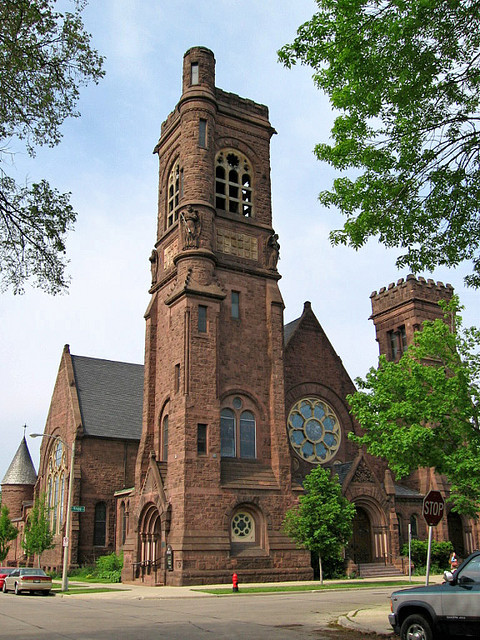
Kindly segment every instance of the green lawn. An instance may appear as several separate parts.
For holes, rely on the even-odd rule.
[[[259,586],[252,587],[239,585],[239,592],[244,593],[294,592],[309,591],[317,591],[337,589],[342,589],[382,587],[413,586],[420,584],[419,582],[400,581],[377,581],[373,582],[365,581],[356,581],[352,580],[347,582],[330,583],[321,585],[319,584],[297,585]],[[210,588],[203,587],[191,589],[193,590],[217,595],[230,594],[234,594],[232,587]]]

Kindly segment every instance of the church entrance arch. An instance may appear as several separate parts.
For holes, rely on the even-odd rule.
[[[387,562],[390,556],[389,549],[389,529],[387,523],[385,514],[378,501],[369,496],[361,496],[354,502],[356,509],[356,513],[353,523],[353,533],[351,541],[348,548],[348,556],[357,564]]]
[[[361,507],[357,506],[357,510],[353,522],[353,530],[352,549],[353,559],[356,564],[373,562],[372,545],[372,539],[371,524],[369,516],[366,510]]]
[[[162,562],[161,543],[162,539],[161,520],[160,514],[156,505],[150,503],[145,506],[142,512],[139,522],[139,543],[138,548],[137,577],[152,576],[157,583],[157,574],[162,568]]]

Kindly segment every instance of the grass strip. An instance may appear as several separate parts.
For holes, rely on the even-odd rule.
[[[245,586],[239,586],[239,593],[267,593],[317,591],[359,588],[375,588],[405,586],[414,586],[419,583],[412,582],[406,581],[384,581],[380,582],[356,581],[342,583],[326,584],[322,585],[318,584],[310,585],[290,585],[268,586],[253,587]],[[230,594],[237,595],[232,591],[232,587],[223,587],[221,588],[193,588],[192,591],[196,591],[218,595]]]

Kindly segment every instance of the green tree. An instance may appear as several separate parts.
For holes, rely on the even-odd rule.
[[[16,293],[23,293],[26,281],[55,295],[67,287],[68,279],[65,275],[65,240],[67,231],[72,229],[76,214],[69,202],[70,194],[61,194],[44,179],[32,184],[19,184],[7,172],[13,157],[19,148],[24,148],[31,157],[35,157],[35,148],[42,145],[53,147],[61,141],[60,126],[66,118],[79,116],[76,106],[80,87],[91,81],[97,83],[104,74],[102,68],[103,60],[90,45],[90,35],[86,33],[80,15],[85,5],[84,0],[72,0],[73,11],[60,12],[55,10],[56,0],[2,0],[0,8],[0,288],[4,290],[11,288]]]
[[[8,553],[10,547],[9,543],[16,538],[18,534],[18,530],[12,523],[9,517],[9,509],[5,506],[0,507],[0,563],[3,563]]]
[[[320,582],[323,583],[322,557],[339,558],[342,549],[353,534],[352,521],[355,515],[355,507],[343,496],[340,485],[336,476],[332,476],[330,471],[318,465],[306,477],[304,481],[305,494],[299,497],[299,505],[287,511],[283,524],[284,532],[297,543],[309,550],[318,554],[320,575]]]
[[[54,547],[53,536],[50,526],[48,508],[46,502],[46,496],[44,495],[36,498],[32,509],[28,514],[25,526],[22,546],[27,556],[32,556],[37,554],[39,567],[40,565],[41,555],[44,551]]]
[[[378,369],[371,368],[364,379],[355,380],[359,391],[348,397],[352,411],[365,431],[363,436],[349,436],[374,455],[385,458],[398,480],[420,467],[434,467],[438,473],[445,475],[451,486],[451,499],[457,512],[476,518],[480,507],[480,425],[479,421],[480,399],[480,358],[478,354],[480,332],[477,328],[464,329],[459,314],[458,299],[455,295],[447,306],[444,302],[445,320],[424,321],[422,330],[415,333],[413,342],[397,363],[380,356]]]
[[[320,143],[314,148],[317,157],[344,173],[334,181],[333,188],[320,194],[320,201],[327,206],[337,206],[346,217],[343,229],[331,232],[331,242],[359,248],[375,235],[388,247],[398,247],[403,253],[396,259],[399,267],[408,266],[416,273],[440,265],[455,267],[464,260],[472,260],[472,273],[464,279],[468,285],[480,287],[480,4],[474,0],[318,0],[318,12],[299,28],[295,41],[279,50],[279,59],[288,67],[298,62],[312,67],[315,85],[325,92],[338,115],[331,132],[332,144]]]

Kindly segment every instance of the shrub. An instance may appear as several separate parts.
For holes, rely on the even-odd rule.
[[[430,564],[432,572],[439,572],[449,568],[449,559],[450,555],[453,551],[453,546],[450,541],[438,542],[432,539],[431,548],[431,553]],[[418,540],[414,539],[411,543],[411,558],[415,566],[416,572],[420,572],[420,567],[426,567],[428,548],[428,541],[424,540]],[[408,544],[404,544],[402,548],[402,554],[408,557]]]
[[[123,567],[123,553],[118,554],[112,553],[111,554],[99,557],[96,561],[95,576],[102,580],[107,580],[111,582],[121,582],[121,571]]]

